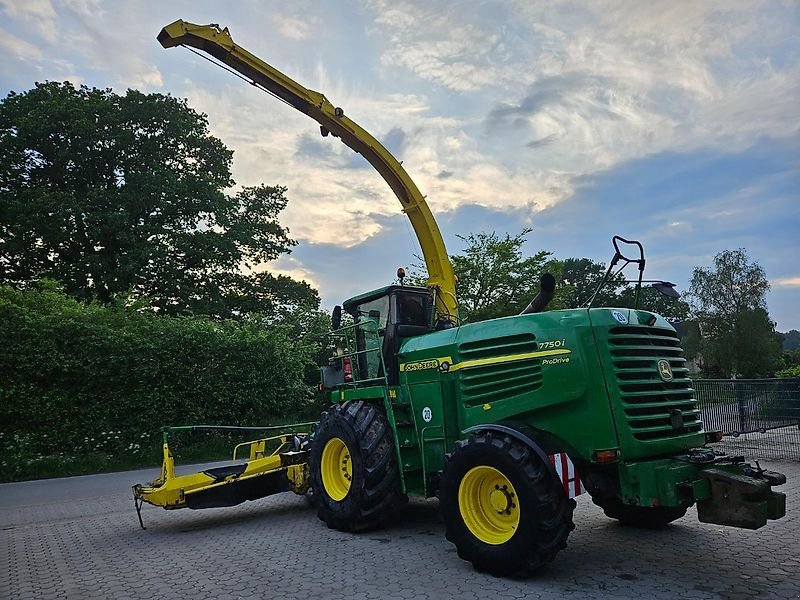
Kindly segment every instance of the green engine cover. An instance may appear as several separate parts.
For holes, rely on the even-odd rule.
[[[408,493],[430,494],[429,478],[442,468],[444,456],[467,429],[476,425],[502,423],[532,427],[545,451],[566,451],[576,463],[592,464],[596,451],[616,450],[620,462],[657,458],[705,444],[705,438],[677,333],[665,319],[644,310],[599,308],[554,311],[501,318],[403,339],[399,352],[399,385],[335,391],[332,400],[373,397],[383,399],[397,435],[399,457]]]

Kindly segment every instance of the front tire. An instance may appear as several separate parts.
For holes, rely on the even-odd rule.
[[[403,501],[392,433],[382,409],[374,404],[362,401],[349,401],[332,407],[322,415],[312,443],[310,458],[311,480],[314,502],[320,519],[330,527],[342,531],[361,531],[378,527],[394,514]]]
[[[567,498],[560,482],[536,454],[519,441],[490,432],[480,432],[463,442],[457,442],[454,452],[448,455],[442,477],[440,492],[440,505],[446,527],[446,538],[455,545],[460,558],[472,562],[477,570],[497,575],[527,575],[551,561],[560,550],[565,548],[568,535],[575,528],[571,518],[576,502]]]

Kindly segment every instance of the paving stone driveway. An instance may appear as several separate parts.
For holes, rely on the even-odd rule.
[[[459,558],[444,537],[436,501],[412,501],[402,521],[380,531],[352,536],[325,528],[303,499],[288,493],[231,508],[169,512],[147,505],[142,513],[148,530],[140,531],[130,497],[130,484],[154,478],[157,470],[0,485],[0,599],[46,598],[276,598],[328,599],[347,598],[401,599],[608,598],[800,598],[800,463],[769,463],[770,468],[787,473],[788,516],[755,532],[699,524],[694,510],[664,531],[648,532],[622,527],[603,516],[586,495],[579,497],[575,518],[577,526],[567,547],[548,568],[530,580],[507,580],[479,574]]]

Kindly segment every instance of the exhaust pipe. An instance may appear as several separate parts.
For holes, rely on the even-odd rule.
[[[547,305],[551,300],[554,294],[556,283],[555,277],[549,273],[544,273],[540,280],[540,290],[538,293],[525,309],[520,313],[521,315],[534,313],[538,313],[544,310]]]

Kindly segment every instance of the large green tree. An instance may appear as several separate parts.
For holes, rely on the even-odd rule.
[[[757,262],[750,259],[745,249],[723,251],[714,256],[712,268],[698,267],[694,268],[690,288],[690,295],[693,311],[700,324],[701,336],[699,350],[704,372],[711,375],[722,376],[758,377],[772,375],[781,363],[781,339],[767,313],[766,296],[769,286],[764,270]]]
[[[577,308],[586,307],[603,279],[607,269],[605,265],[586,258],[569,258],[564,260],[554,261],[549,267],[558,277],[558,285],[554,306],[561,308]],[[619,292],[625,287],[625,280],[623,274],[613,273],[594,299],[593,306],[619,306]]]
[[[800,331],[794,329],[782,334],[783,341],[783,346],[784,350],[792,351],[800,349]]]
[[[500,236],[496,233],[473,233],[461,238],[466,244],[463,254],[450,256],[457,278],[457,292],[462,319],[471,322],[517,314],[525,307],[538,290],[539,279],[550,256],[549,252],[541,251],[527,257],[523,255],[522,247],[530,230],[526,229],[516,235]]]
[[[23,93],[11,93],[0,102],[0,282],[20,287],[45,277],[57,280],[72,297],[106,303],[122,298],[141,301],[166,314],[194,313],[225,317],[295,305],[318,306],[318,294],[307,284],[253,269],[290,251],[294,243],[277,219],[287,203],[284,187],[256,186],[229,195],[224,192],[233,184],[230,171],[232,152],[209,133],[207,117],[190,108],[184,99],[129,90],[126,94],[50,81]]]
[[[690,305],[683,299],[670,297],[663,294],[648,284],[643,284],[638,303],[639,308],[650,311],[665,317],[671,322],[684,321],[689,317],[690,311]],[[619,296],[618,306],[627,307],[634,307],[636,303],[634,286],[629,286],[622,290]]]
[[[593,306],[633,307],[635,302],[634,287],[626,282],[624,274],[615,272],[598,291],[607,269],[605,265],[586,258],[553,259],[549,251],[541,251],[526,257],[522,249],[530,229],[524,229],[516,235],[480,232],[458,237],[467,244],[462,253],[450,256],[457,279],[457,291],[462,319],[466,321],[476,321],[518,314],[538,292],[541,274],[551,272],[557,279],[556,293],[547,308],[557,309],[586,307],[598,289]],[[666,297],[651,287],[645,285],[640,295],[639,306],[644,309],[654,311],[672,320],[685,320],[690,307],[684,301]],[[411,275],[412,284],[424,285],[425,279],[420,266]]]

